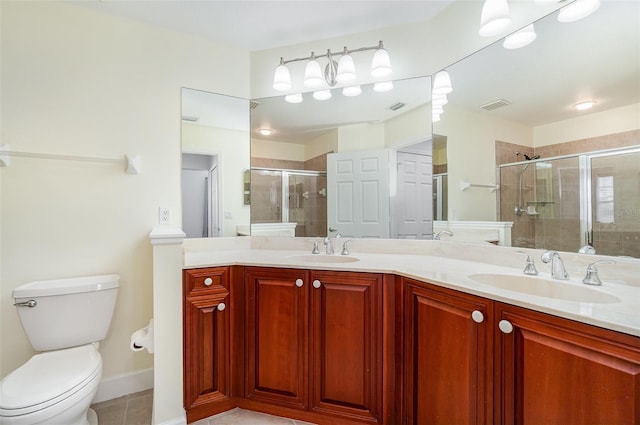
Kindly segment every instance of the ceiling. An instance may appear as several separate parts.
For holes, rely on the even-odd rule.
[[[316,0],[249,1],[241,0],[120,0],[85,1],[71,0],[76,4],[103,12],[135,19],[166,28],[205,37],[229,45],[252,51],[262,50],[373,30],[385,27],[430,20],[455,0],[377,0],[373,1],[359,0],[326,1]]]
[[[532,45],[516,50],[505,50],[499,42],[449,67],[455,91],[449,95],[450,104],[533,126],[574,117],[576,113],[570,106],[589,97],[599,102],[594,109],[583,114],[640,102],[640,1],[603,0],[600,9],[582,21],[565,24],[558,23],[553,14],[535,23],[538,37]],[[300,43],[380,28],[431,19],[455,0],[307,1],[215,1],[173,0],[167,1],[101,0],[76,3],[104,12],[129,17],[178,31],[195,34],[253,51]],[[259,108],[251,113],[256,125],[282,129],[279,135],[284,138],[285,130],[300,132],[292,140],[303,134],[316,135],[315,130],[326,129],[333,119],[328,116],[332,109],[342,115],[333,120],[343,123],[346,119],[342,111],[354,109],[345,103],[353,100],[335,94],[329,103],[321,104],[310,99],[302,104],[294,105],[279,102],[279,112],[269,115],[266,106],[277,101],[263,99]],[[399,101],[411,106],[397,112],[415,107],[416,98],[410,91],[404,92],[398,88],[392,92],[377,97],[375,105],[371,99],[368,109],[377,108],[378,115],[349,113],[353,122],[377,121],[389,116],[388,106]],[[511,102],[509,106],[489,111],[482,110],[480,106],[499,98]],[[316,117],[315,122],[303,125],[303,118]],[[315,105],[324,111],[309,109]]]

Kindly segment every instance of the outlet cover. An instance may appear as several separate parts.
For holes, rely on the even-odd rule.
[[[159,224],[162,225],[167,225],[171,224],[171,209],[168,207],[160,207],[159,210]]]

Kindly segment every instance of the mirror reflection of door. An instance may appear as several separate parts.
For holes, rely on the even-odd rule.
[[[218,159],[216,155],[187,154],[182,153],[182,221],[182,228],[188,238],[215,237],[219,236],[218,187]]]

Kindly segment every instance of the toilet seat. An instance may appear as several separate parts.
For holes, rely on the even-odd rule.
[[[98,380],[102,371],[102,358],[93,344],[83,346],[37,354],[24,364],[4,378],[0,383],[0,418],[31,414],[66,400],[74,394],[80,391],[98,376]]]

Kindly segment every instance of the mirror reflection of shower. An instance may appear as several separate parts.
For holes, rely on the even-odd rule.
[[[218,203],[218,157],[214,155],[193,154],[183,153],[182,158],[181,186],[182,192],[182,228],[188,238],[215,237],[219,236]]]
[[[521,216],[522,214],[527,212],[527,208],[523,205],[523,178],[524,174],[528,167],[529,167],[530,163],[526,163],[522,169],[519,173],[518,196],[518,203],[514,210],[516,216]],[[530,156],[525,153],[516,152],[516,157],[522,155],[525,160],[529,161],[539,159],[541,155],[536,155]]]

